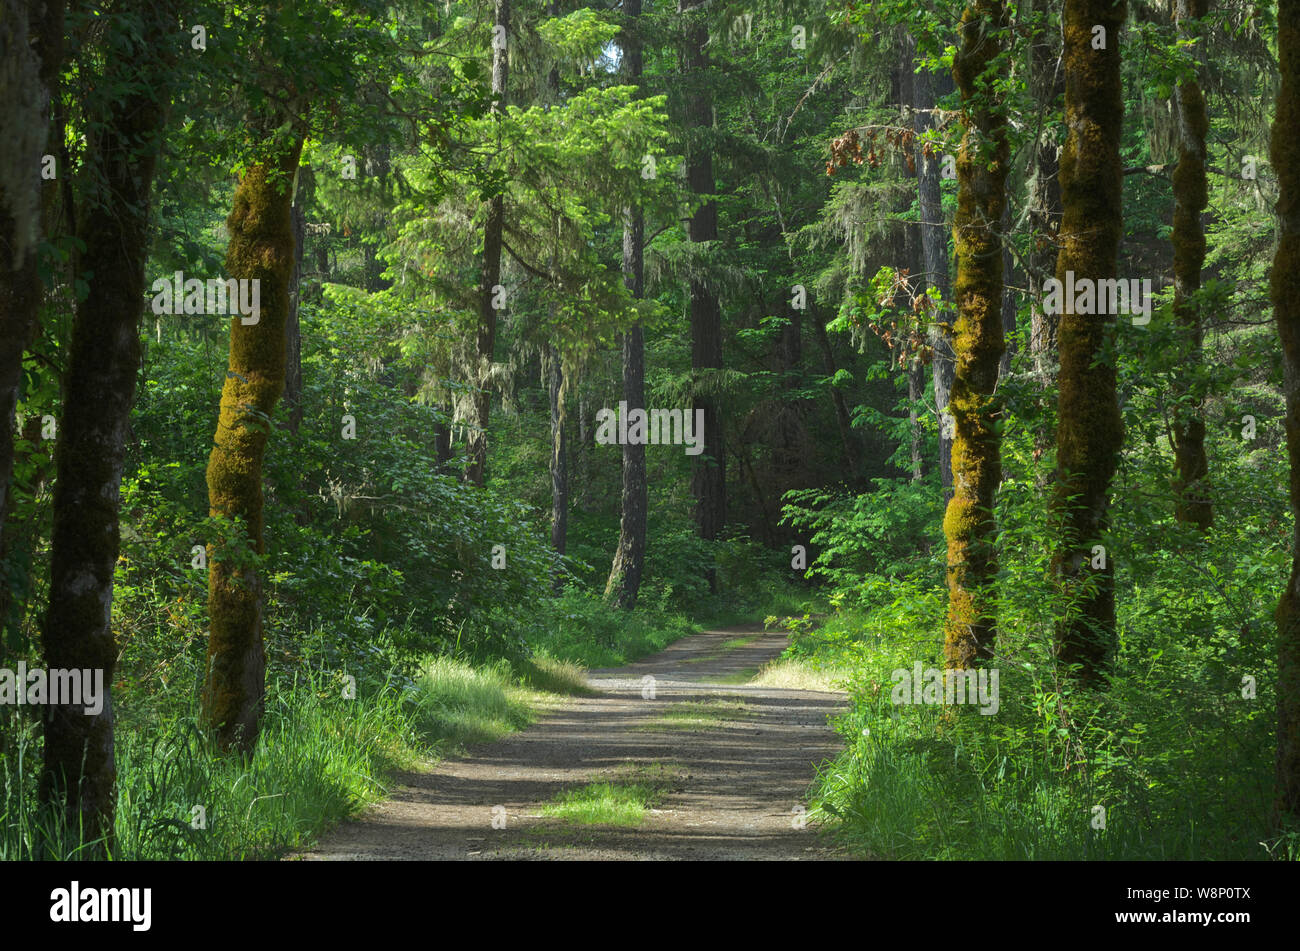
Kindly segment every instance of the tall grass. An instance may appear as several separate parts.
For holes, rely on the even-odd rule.
[[[508,664],[479,667],[443,656],[426,663],[412,685],[385,684],[347,699],[334,676],[309,673],[271,683],[260,741],[251,757],[220,756],[197,726],[196,708],[146,729],[132,727],[117,737],[118,799],[112,859],[245,859],[274,857],[310,844],[322,831],[386,793],[386,777],[395,770],[428,764],[470,743],[494,739],[528,724],[541,693],[516,684]],[[42,809],[37,802],[41,743],[34,725],[5,710],[4,742],[0,747],[0,860],[42,859],[71,860],[89,856],[95,843],[64,827],[60,814]]]

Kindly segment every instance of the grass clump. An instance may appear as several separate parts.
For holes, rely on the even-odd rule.
[[[592,783],[562,792],[542,808],[542,815],[570,824],[627,827],[638,827],[644,820],[646,813],[659,805],[670,792],[679,787],[684,775],[680,768],[655,762],[650,764],[629,764],[613,779]]]
[[[679,730],[693,732],[722,728],[729,724],[751,718],[755,713],[740,700],[720,698],[711,698],[704,700],[681,701],[670,705],[653,721],[642,728],[651,731]]]

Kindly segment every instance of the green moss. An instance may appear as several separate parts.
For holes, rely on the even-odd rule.
[[[1098,674],[1114,638],[1113,564],[1098,572],[1098,584],[1079,585],[1083,572],[1092,572],[1087,555],[1105,531],[1110,488],[1123,438],[1114,367],[1099,360],[1112,323],[1096,316],[1064,313],[1059,326],[1057,478],[1052,510],[1059,539],[1052,563],[1060,585],[1076,607],[1058,633],[1058,656],[1064,664],[1080,663],[1084,680]],[[1114,278],[1122,226],[1122,166],[1120,152],[1123,106],[1120,64],[1120,33],[1127,13],[1126,3],[1107,0],[1067,0],[1064,13],[1065,123],[1069,131],[1059,167],[1063,210],[1057,271],[1059,281],[1071,270],[1077,280]],[[1093,26],[1106,28],[1106,50],[1092,49]]]
[[[954,63],[954,75],[962,99],[965,130],[957,163],[958,205],[953,227],[958,269],[954,293],[957,307],[953,339],[955,374],[948,408],[955,422],[952,450],[953,495],[944,517],[949,595],[944,658],[949,667],[969,668],[991,653],[996,634],[991,588],[996,574],[994,495],[1001,478],[1000,439],[996,427],[998,406],[994,396],[1001,357],[1005,346],[1001,317],[1003,285],[1001,237],[992,229],[1000,224],[1005,206],[1008,151],[1005,104],[996,100],[989,81],[991,68],[1004,77],[1006,67],[997,63],[1007,12],[998,0],[981,0],[965,10],[962,20],[963,45]]]
[[[209,672],[204,691],[204,720],[216,730],[219,745],[249,751],[254,745],[262,707],[264,668],[259,580],[253,567],[236,563],[238,549],[264,553],[261,473],[269,419],[284,388],[286,357],[285,332],[295,248],[291,220],[291,181],[302,147],[301,139],[273,159],[250,167],[237,188],[227,225],[230,235],[226,265],[230,277],[260,281],[259,321],[245,325],[238,315],[231,318],[229,366],[222,393],[217,428],[207,470],[210,515],[237,521],[246,535],[237,539],[223,539],[209,549],[209,612],[211,623],[208,657]]]

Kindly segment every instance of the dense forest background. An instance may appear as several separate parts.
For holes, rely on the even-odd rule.
[[[0,857],[227,858],[280,854],[381,793],[385,773],[527,724],[539,698],[581,690],[582,667],[615,667],[709,623],[763,618],[792,632],[784,675],[835,681],[850,693],[842,754],[817,774],[811,816],[857,854],[897,858],[1295,858],[1300,797],[1300,626],[1289,612],[1295,523],[1300,291],[1296,253],[1298,4],[1200,0],[656,2],[321,0],[250,4],[2,0],[0,386],[5,417],[0,666],[103,668],[113,697],[101,715],[0,704]],[[895,671],[916,665],[1001,672],[998,715],[890,701]],[[619,403],[702,419],[700,447],[610,440]],[[208,280],[258,280],[259,312],[214,309]],[[1132,286],[1126,309],[1074,297],[1075,278]]]

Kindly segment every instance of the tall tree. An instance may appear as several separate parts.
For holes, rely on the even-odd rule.
[[[726,464],[716,381],[707,379],[709,372],[723,368],[721,309],[716,291],[697,260],[692,266],[689,292],[692,368],[696,383],[691,412],[703,411],[703,452],[693,459],[691,482],[697,530],[702,539],[713,540],[719,536],[726,520]],[[686,163],[687,186],[699,202],[686,227],[691,244],[711,243],[718,240],[718,219],[713,166],[713,107],[709,81],[708,27],[700,4],[679,0],[678,13],[688,14],[682,64],[687,91],[684,116],[687,136]],[[716,573],[711,567],[706,573],[711,587],[716,588]]]
[[[1271,161],[1279,182],[1277,209],[1279,236],[1271,273],[1271,294],[1282,350],[1287,442],[1290,472],[1289,489],[1291,510],[1295,514],[1291,573],[1276,611],[1278,634],[1277,728],[1275,818],[1278,822],[1300,822],[1300,0],[1279,0],[1277,11],[1280,79],[1271,143]]]
[[[1064,76],[1061,58],[1059,15],[1054,12],[1052,0],[1033,0],[1029,73],[1030,94],[1039,107],[1035,122],[1032,164],[1033,172],[1029,187],[1029,227],[1031,243],[1025,264],[1030,312],[1029,346],[1043,407],[1050,405],[1058,360],[1058,315],[1043,308],[1044,283],[1054,275],[1058,255],[1062,208],[1059,174],[1060,148],[1052,120],[1059,115],[1058,106],[1064,92]],[[1053,434],[1049,425],[1041,421],[1035,432],[1035,459],[1046,454],[1052,445]]]
[[[635,606],[644,569],[648,506],[648,491],[645,445],[626,441],[622,447],[622,477],[620,533],[604,595],[620,608],[629,609]],[[637,321],[621,336],[623,398],[629,411],[645,408],[645,354],[643,325]],[[625,285],[636,302],[644,296],[644,217],[639,205],[628,205],[624,214],[622,263]],[[643,68],[642,40],[638,31],[642,5],[640,0],[623,0],[628,25],[623,35],[625,74],[627,83],[640,85]]]
[[[495,353],[497,329],[497,288],[500,283],[503,234],[505,215],[503,192],[499,187],[490,198],[484,233],[477,340],[477,371],[474,424],[467,441],[469,460],[466,476],[468,481],[481,486],[486,480],[487,434],[491,404],[491,368]],[[492,94],[492,112],[499,115],[505,112],[509,75],[508,39],[511,9],[510,0],[495,0],[492,46],[491,90]]]
[[[553,551],[562,556],[566,550],[569,495],[569,474],[566,429],[567,380],[563,356],[559,350],[548,341],[543,347],[541,360],[550,409],[551,437],[550,471],[552,490],[551,538]],[[560,104],[560,79],[559,62],[555,60],[547,76],[547,88],[552,106]],[[549,7],[550,17],[558,17],[560,12],[559,0],[552,0]],[[557,567],[553,582],[557,590],[561,587],[563,576]],[[554,271],[556,261],[553,255],[548,266]]]
[[[303,143],[301,131],[278,135],[270,127],[259,130],[265,145],[260,159],[245,172],[238,185],[227,224],[230,239],[225,262],[232,278],[259,282],[260,309],[256,323],[246,324],[239,314],[231,318],[229,362],[221,397],[219,418],[207,469],[210,515],[231,521],[231,534],[209,545],[208,605],[210,621],[207,676],[203,692],[203,719],[216,735],[220,748],[250,752],[256,743],[265,689],[261,575],[249,554],[265,554],[262,472],[271,415],[285,385],[286,337],[291,279],[296,260],[292,214],[292,185]]]
[[[1201,218],[1208,201],[1206,166],[1206,139],[1210,124],[1198,74],[1204,69],[1204,41],[1200,36],[1209,8],[1209,0],[1176,0],[1175,17],[1179,39],[1190,44],[1194,62],[1193,75],[1177,84],[1174,97],[1179,141],[1179,157],[1173,176],[1174,315],[1186,335],[1187,359],[1180,362],[1175,382],[1175,404],[1172,430],[1175,459],[1176,518],[1206,531],[1212,523],[1212,508],[1208,493],[1208,461],[1205,445],[1206,428],[1201,400],[1196,394],[1195,373],[1201,362],[1203,331],[1199,302],[1194,298],[1201,286],[1201,273],[1206,254],[1206,238]]]
[[[934,118],[937,99],[948,91],[944,80],[924,69],[916,72],[911,81],[915,151],[921,238],[926,284],[939,292],[940,304],[929,330],[932,358],[931,362],[936,408],[940,415],[939,456],[938,465],[941,484],[946,498],[950,497],[953,485],[952,464],[952,418],[948,410],[955,368],[952,337],[948,329],[952,292],[949,271],[948,233],[943,214],[941,188],[941,153],[924,147],[923,135],[937,125]],[[915,60],[916,42],[909,32],[906,39],[906,61],[911,65]]]
[[[102,835],[111,844],[115,804],[114,711],[110,690],[118,653],[111,625],[114,571],[120,547],[118,519],[126,436],[141,358],[140,333],[152,181],[161,144],[175,62],[173,46],[179,31],[173,5],[162,0],[135,0],[117,7],[106,25],[106,65],[89,106],[94,118],[88,125],[86,159],[91,191],[84,198],[76,232],[84,246],[75,269],[90,285],[90,293],[77,305],[67,359],[61,423],[56,448],[49,606],[42,634],[45,663],[52,668],[102,671],[105,694],[99,711],[91,715],[83,705],[49,705],[45,725],[45,765],[40,792],[46,802],[64,801],[68,819],[89,840]]]
[[[36,333],[42,290],[37,267],[37,247],[43,225],[58,188],[57,177],[42,178],[43,154],[57,155],[60,151],[49,121],[51,96],[57,83],[62,58],[64,7],[62,1],[37,4],[3,0],[0,22],[0,48],[6,52],[0,74],[0,228],[0,553],[4,553],[3,534],[14,462],[15,412],[20,388],[23,355]]]
[[[305,204],[312,199],[315,172],[309,167],[303,167],[299,171],[291,213],[295,252],[294,264],[290,285],[288,317],[286,323],[286,370],[284,399],[288,409],[286,425],[290,433],[297,435],[303,419],[305,408],[303,403],[302,337],[299,312],[302,299],[302,267],[306,230]]]
[[[1002,46],[1007,30],[1007,12],[1001,0],[977,0],[965,9],[961,22],[961,46],[952,69],[961,98],[964,133],[957,161],[958,203],[953,230],[957,261],[954,385],[950,404],[955,432],[952,457],[954,492],[945,515],[949,600],[945,641],[945,660],[948,667],[968,669],[991,654],[996,634],[992,586],[996,573],[994,496],[1001,479],[999,412],[994,396],[1004,344],[1002,305],[1004,257],[1000,232],[1004,219],[1009,151],[1006,114],[998,86],[1006,81],[1009,65]]]
[[[1115,367],[1102,353],[1113,322],[1100,315],[1076,313],[1072,301],[1065,301],[1059,324],[1059,376],[1056,486],[1052,504],[1058,538],[1053,558],[1054,573],[1071,607],[1058,629],[1058,658],[1063,665],[1080,665],[1080,680],[1090,683],[1099,675],[1112,647],[1115,625],[1114,564],[1104,551],[1094,554],[1108,525],[1109,493],[1123,439],[1123,423],[1117,400]],[[1126,0],[1066,0],[1064,10],[1065,123],[1069,131],[1059,164],[1063,212],[1056,277],[1065,286],[1069,274],[1075,282],[1115,279],[1122,224],[1122,167],[1120,151],[1123,110],[1120,33],[1126,16]]]
[[[1034,17],[1029,69],[1030,94],[1039,105],[1033,149],[1033,173],[1029,187],[1029,219],[1032,243],[1028,257],[1028,286],[1031,310],[1030,349],[1035,361],[1035,370],[1045,387],[1054,375],[1052,367],[1056,360],[1058,315],[1046,312],[1042,306],[1043,284],[1054,272],[1058,254],[1057,239],[1060,227],[1061,199],[1059,176],[1059,149],[1050,122],[1065,87],[1059,45],[1060,31],[1051,8],[1051,0],[1034,0],[1032,10]]]

